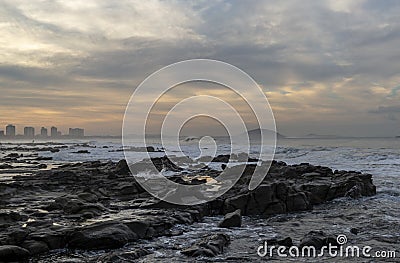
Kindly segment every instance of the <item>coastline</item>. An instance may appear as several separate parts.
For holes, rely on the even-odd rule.
[[[48,262],[52,259],[66,257],[75,258],[77,252],[79,261],[91,253],[91,260],[108,262],[120,257],[132,260],[172,262],[176,259],[190,262],[192,256],[210,260],[222,257],[234,247],[238,233],[234,232],[235,228],[219,228],[218,224],[226,214],[240,209],[244,224],[237,229],[249,227],[259,220],[268,226],[281,224],[295,215],[313,215],[313,207],[333,206],[331,201],[341,197],[347,205],[364,196],[373,196],[376,192],[370,175],[357,172],[333,171],[329,168],[307,164],[295,165],[287,165],[282,162],[273,162],[270,172],[261,186],[250,193],[246,187],[253,164],[247,164],[247,171],[237,185],[222,197],[205,205],[193,207],[177,207],[154,199],[139,186],[130,175],[125,162],[106,162],[93,161],[89,162],[64,164],[50,169],[34,169],[33,175],[18,175],[10,177],[10,181],[1,183],[2,214],[1,218],[3,223],[1,245],[17,246],[20,258],[30,258],[35,262]],[[192,244],[181,244],[177,255],[156,258],[158,245],[149,247],[145,244],[168,238],[176,241],[205,221],[209,228],[216,228],[220,235],[213,236],[211,232],[204,236],[196,236]],[[293,243],[300,244],[307,234],[302,225],[303,237],[266,235],[267,239],[279,238],[285,239],[289,237]],[[204,247],[204,242],[210,242],[221,243],[221,247],[210,254]],[[214,176],[216,172],[209,168],[204,171],[204,175]],[[169,179],[179,181],[182,175],[175,175]],[[17,163],[21,156],[12,155]],[[246,240],[246,234],[240,237]],[[252,245],[258,244],[255,239]],[[185,231],[178,230],[187,227]]]

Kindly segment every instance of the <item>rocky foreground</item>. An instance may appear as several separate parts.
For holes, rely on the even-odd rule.
[[[315,166],[309,164],[287,165],[282,162],[273,161],[268,174],[261,185],[253,191],[248,191],[248,183],[256,164],[247,164],[244,173],[238,183],[222,197],[206,204],[188,207],[172,205],[153,198],[145,192],[130,174],[125,161],[117,163],[88,162],[64,165],[51,170],[40,171],[28,176],[14,176],[12,180],[0,183],[0,261],[19,261],[31,259],[57,249],[77,250],[107,250],[94,260],[98,262],[123,262],[136,260],[153,252],[139,247],[128,252],[121,252],[114,249],[146,239],[152,239],[162,236],[173,236],[183,234],[172,230],[176,224],[188,225],[202,220],[204,216],[224,215],[224,219],[219,223],[219,227],[224,228],[239,227],[242,223],[241,216],[245,215],[266,217],[292,212],[312,210],[313,206],[341,197],[355,198],[374,195],[376,191],[371,175],[345,171],[333,171],[327,167]],[[211,234],[188,245],[179,252],[184,257],[215,257],[229,247],[230,237],[226,234]],[[204,182],[198,176],[216,177],[219,172],[206,167],[200,173],[185,175],[187,184],[196,184]],[[154,162],[160,168],[178,170],[164,158],[155,158]],[[169,178],[177,182],[182,182],[181,176],[177,175]],[[290,240],[276,240],[287,245]]]

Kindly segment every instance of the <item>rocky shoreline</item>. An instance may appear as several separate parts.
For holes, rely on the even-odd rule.
[[[79,250],[92,251],[103,250],[94,260],[100,262],[124,262],[141,258],[153,252],[140,247],[119,253],[113,249],[164,236],[178,236],[183,233],[173,230],[176,225],[190,225],[196,222],[201,222],[205,216],[225,216],[219,227],[236,227],[241,225],[241,216],[255,216],[266,218],[279,214],[312,210],[314,206],[342,197],[355,198],[374,195],[376,191],[371,175],[346,171],[333,171],[327,167],[315,166],[309,164],[289,165],[282,162],[273,161],[269,172],[260,186],[253,191],[247,190],[248,183],[256,164],[247,164],[241,178],[233,188],[216,200],[205,204],[188,207],[172,205],[156,199],[143,190],[130,174],[126,162],[123,160],[117,163],[101,161],[66,164],[53,169],[36,171],[33,175],[13,175],[12,180],[0,183],[0,261],[10,261],[33,260],[52,251],[62,249],[69,251]],[[223,253],[230,243],[229,234],[211,234],[180,250],[180,257],[214,257]],[[177,169],[161,158],[154,158],[153,162],[167,169]],[[219,172],[206,167],[200,174],[215,177]],[[184,175],[191,180],[184,183],[199,184],[198,174]],[[176,175],[169,178],[180,183],[182,176]]]

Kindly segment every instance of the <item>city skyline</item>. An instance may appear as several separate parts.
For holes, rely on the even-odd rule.
[[[18,126],[13,124],[9,124],[5,126],[5,130],[0,129],[0,137],[6,137],[10,138],[14,137],[35,138],[58,138],[67,136],[73,138],[80,138],[85,137],[84,128],[68,128],[68,133],[64,134],[60,131],[57,127],[53,126],[50,127],[50,134],[48,133],[49,129],[45,126],[41,126],[40,129],[36,129],[36,127],[28,126],[24,126],[20,129],[23,133],[19,133],[17,129]]]

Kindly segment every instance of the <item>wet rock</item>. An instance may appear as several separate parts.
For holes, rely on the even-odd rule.
[[[267,240],[268,245],[275,245],[289,247],[293,246],[293,241],[291,237],[287,237],[283,239],[271,239]]]
[[[21,156],[17,153],[11,153],[7,155],[3,158],[18,158]]]
[[[14,167],[12,165],[8,164],[0,164],[0,169],[11,169]]]
[[[91,153],[87,150],[79,150],[75,152],[72,153],[81,154],[87,154]]]
[[[55,229],[44,228],[36,231],[30,234],[29,235],[29,239],[46,243],[50,250],[56,249],[63,248],[66,246],[67,242],[66,238],[67,234],[71,229],[69,228],[64,228],[55,230]]]
[[[39,169],[46,169],[47,167],[47,165],[45,164],[40,164],[36,167]]]
[[[0,261],[6,261],[4,262],[13,261],[19,261],[26,258],[30,255],[28,250],[25,249],[21,247],[12,245],[2,245],[4,246],[0,246]]]
[[[352,234],[357,235],[359,233],[359,229],[355,228],[351,228],[350,231]]]
[[[218,155],[218,156],[213,158],[211,162],[217,162],[228,163],[230,159],[230,155]]]
[[[164,235],[171,236],[179,233],[170,229],[177,224],[191,224],[202,219],[206,215],[226,215],[228,221],[232,219],[228,214],[240,209],[242,215],[259,215],[267,217],[278,214],[312,209],[312,205],[321,203],[356,192],[355,197],[372,195],[376,192],[371,175],[341,171],[334,174],[329,168],[306,164],[288,165],[282,162],[272,162],[270,171],[259,187],[252,191],[248,191],[248,185],[256,164],[241,165],[245,172],[232,189],[216,200],[203,205],[187,207],[170,204],[151,198],[130,175],[126,160],[117,163],[109,162],[89,162],[66,164],[51,170],[41,170],[32,175],[26,176],[20,175],[13,178],[14,182],[5,184],[0,182],[0,204],[7,208],[11,201],[14,207],[25,207],[17,212],[0,213],[0,245],[16,245],[27,248],[32,253],[42,253],[47,245],[50,250],[62,248],[103,249],[119,247],[138,239],[148,239]],[[203,183],[202,179],[190,181],[190,178],[204,178],[208,176],[215,178],[219,172],[208,168],[196,174],[184,173],[166,157],[152,159],[158,169],[177,171],[176,175],[168,178],[175,182],[180,182],[185,175],[183,182],[194,184]],[[206,238],[181,252],[191,256],[214,256],[222,252],[229,239],[220,237]],[[306,237],[302,240],[305,244],[310,241],[333,242],[333,237],[315,235]],[[115,260],[121,257],[127,260],[135,261],[136,254],[125,255],[122,251],[116,251],[106,255]],[[277,244],[287,246],[291,244],[290,237],[280,240],[276,240]],[[89,222],[84,219],[96,217],[96,225],[78,226]],[[236,222],[227,226],[237,226],[240,214],[233,213]],[[28,216],[36,221],[27,222]],[[21,224],[26,224],[26,228],[21,228]]]
[[[335,237],[326,235],[323,231],[310,231],[309,233],[304,236],[300,243],[299,247],[301,248],[305,246],[311,246],[319,250],[324,246],[328,246],[330,243],[332,246],[336,246],[339,247],[339,245],[337,242]]]
[[[83,200],[77,196],[73,195],[67,195],[60,197],[56,198],[54,202],[48,209],[52,210],[53,209],[62,209],[65,214],[81,214],[88,213],[92,214],[91,217],[102,214],[101,212],[106,210],[105,207],[98,203],[88,203]],[[92,201],[97,199],[93,195],[89,196],[89,194],[81,194],[82,197]]]
[[[230,239],[228,235],[224,234],[217,234],[206,237],[199,242],[188,248],[181,250],[181,254],[191,257],[197,257],[201,256],[206,257],[214,257],[218,255],[219,254],[223,253],[225,247],[229,245],[230,241]]]
[[[129,169],[128,165],[125,159],[121,160],[117,163],[117,164],[115,168],[115,172],[118,174],[128,174],[130,172]]]
[[[81,193],[77,195],[79,199],[83,200],[84,201],[91,203],[96,203],[98,200],[98,196],[92,193],[84,192],[85,193]]]
[[[17,226],[12,226],[7,228],[7,231],[1,232],[0,235],[0,245],[17,245],[21,243],[21,242],[25,240],[28,234],[28,231]]]
[[[155,148],[152,146],[147,146],[146,148],[147,152],[155,152]]]
[[[147,250],[142,248],[137,248],[132,250],[124,252],[114,252],[101,256],[97,259],[97,262],[113,262],[118,263],[131,262],[149,254],[151,252]]]
[[[35,158],[32,160],[40,161],[53,160],[53,157],[49,157],[39,156]]]
[[[225,228],[236,227],[240,227],[242,222],[241,219],[241,211],[242,210],[238,209],[236,211],[229,213],[228,213],[225,215],[223,220],[219,223],[219,227]]]
[[[47,252],[49,251],[49,247],[48,246],[45,242],[41,241],[29,240],[25,240],[21,245],[21,246],[29,251],[31,255],[34,255]]]
[[[169,171],[173,171],[178,172],[183,170],[182,168],[178,166],[174,163],[166,156],[162,157],[156,158],[151,158],[151,160],[158,171],[166,170]]]
[[[337,174],[333,174],[329,168],[309,165],[305,164],[288,166],[274,161],[269,173],[261,184],[255,190],[251,191],[241,188],[242,185],[247,185],[252,175],[251,165],[247,165],[243,176],[239,181],[239,185],[234,186],[225,196],[223,208],[224,213],[235,211],[237,209],[241,209],[243,215],[260,215],[269,216],[282,213],[311,210],[313,205],[332,200],[339,197],[350,196],[356,198],[362,196],[370,196],[376,194],[376,188],[372,182],[372,176],[368,174],[362,174],[354,172],[348,172]]]
[[[362,195],[362,187],[358,185],[354,185],[351,189],[346,192],[345,195],[347,197],[356,198],[360,198]]]
[[[25,220],[27,219],[27,215],[23,215],[17,212],[13,212],[13,211],[11,212],[6,212],[0,213],[0,228],[5,227],[16,222]]]
[[[123,246],[129,242],[137,239],[137,235],[131,231],[129,227],[124,224],[119,223],[107,222],[103,222],[92,225],[83,227],[81,229],[77,229],[69,238],[68,246],[71,248],[87,249],[91,249],[95,250],[100,249],[107,249],[118,248]]]

